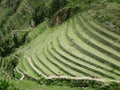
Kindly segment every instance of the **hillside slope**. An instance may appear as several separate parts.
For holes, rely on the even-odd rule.
[[[40,83],[44,82],[44,78],[49,84],[53,79],[53,84],[63,80],[63,84],[71,79],[70,83],[75,84],[79,86],[79,81],[85,83],[83,86],[90,85],[89,81],[101,82],[108,83],[116,82],[120,82],[120,22],[120,12],[119,14],[120,8],[120,4],[119,0],[75,0],[39,0],[35,1],[27,0],[1,0],[0,3],[0,63],[0,78],[5,77],[17,79],[21,80],[28,79],[36,81]],[[78,79],[78,85],[76,83]]]
[[[44,31],[42,35],[37,36],[30,44],[19,50],[20,54],[21,52],[23,57],[20,61],[17,67],[18,69],[26,75],[35,79],[40,79],[42,75],[46,78],[60,78],[58,77],[65,78],[76,78],[81,79],[81,78],[97,80],[108,81],[119,81],[120,79],[120,66],[119,61],[120,63],[120,56],[119,58],[120,52],[120,44],[117,40],[120,38],[119,34],[106,29],[95,23],[93,19],[89,17],[90,16],[86,13],[78,13],[80,14],[76,15],[61,25],[52,29],[48,29]]]

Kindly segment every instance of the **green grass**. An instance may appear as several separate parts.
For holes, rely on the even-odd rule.
[[[94,40],[94,38],[91,38],[88,33],[85,33],[82,29],[80,29],[81,28],[80,25],[77,25],[78,23],[75,26],[76,26],[76,30],[74,30],[78,37],[81,38],[81,39],[92,47],[96,48],[96,50],[98,50],[106,54],[108,54],[108,57],[111,54],[111,55],[115,55],[116,54],[117,56],[119,56],[119,54],[115,52],[115,54],[112,54],[112,53],[114,53],[114,50],[112,49],[107,46],[99,42],[100,41]],[[103,67],[104,66],[104,68],[101,68],[104,69],[105,68],[106,70],[108,67],[106,65],[103,65],[102,63],[98,65],[100,65],[100,67]],[[95,60],[92,63],[95,63],[96,62],[96,65],[97,65],[98,61],[95,61]],[[84,33],[84,35],[81,34],[81,32]],[[89,61],[91,61],[91,59],[89,58],[90,60]],[[75,20],[75,22],[78,22]],[[109,68],[109,70],[112,70]],[[102,48],[101,46],[103,46]],[[87,57],[86,55],[85,57]],[[110,50],[108,51],[108,50]],[[99,62],[100,63],[100,62]],[[102,65],[101,64],[102,64]],[[119,72],[119,71],[118,71]]]
[[[32,55],[32,61],[34,65],[35,67],[36,65],[36,68],[40,69],[40,70],[43,74],[47,76],[53,74],[52,72],[51,72],[47,69],[45,67],[42,63],[40,63],[37,57],[33,57]]]
[[[87,29],[92,32],[100,38],[105,40],[107,42],[111,44],[112,46],[112,44],[118,48],[120,48],[119,44],[112,40],[106,36],[104,36],[104,35],[97,32],[97,30],[93,29],[90,27],[88,26],[90,25],[86,25],[87,24],[83,22],[84,26],[85,25],[85,27],[89,28]],[[81,21],[84,21],[82,19],[81,17]],[[93,32],[93,30],[94,30],[94,31]]]
[[[77,87],[73,88],[68,86],[61,86],[47,85],[39,85],[38,83],[27,80],[22,80],[24,81],[16,81],[15,84],[16,87],[19,87],[19,90],[88,90],[89,89],[90,90],[90,88],[83,88]],[[92,89],[91,88],[91,90],[92,90]]]
[[[18,41],[21,40],[25,33],[24,33],[14,32],[15,29],[23,30],[24,31],[29,30],[26,33],[29,33],[26,39],[26,44],[20,47],[15,54],[19,57],[19,62],[17,66],[19,74],[19,71],[25,75],[25,79],[20,81],[19,80],[15,82],[15,86],[22,90],[100,90],[101,86],[97,88],[90,87],[89,85],[85,88],[86,84],[89,79],[95,86],[99,84],[93,82],[94,80],[98,82],[102,81],[108,83],[120,81],[120,43],[119,20],[119,9],[120,5],[116,2],[108,2],[108,0],[102,1],[104,0],[99,0],[95,2],[95,0],[91,1],[89,0],[85,1],[79,0],[73,0],[75,1],[67,0],[70,2],[62,9],[69,8],[77,7],[80,9],[75,13],[76,15],[71,14],[71,17],[66,21],[59,25],[49,28],[49,20],[45,17],[45,21],[34,28],[31,28],[31,21],[34,17],[33,15],[41,14],[40,10],[41,10],[42,2],[37,1],[35,2],[27,0],[23,0],[20,4],[19,7],[15,13],[8,16],[12,10],[12,7],[3,9],[1,6],[0,12],[4,12],[0,16],[0,22],[6,23],[1,28],[6,32],[11,30],[16,34]],[[81,83],[83,78],[84,84],[82,85],[78,83],[73,81],[72,83],[77,83],[75,84],[82,88],[77,88],[70,86],[66,82],[70,81],[70,85],[72,80],[73,79],[78,79]],[[45,4],[44,2],[45,12],[51,13],[51,6],[52,0],[48,0]],[[12,41],[14,35],[5,35],[8,37],[2,37],[3,40],[11,37],[9,41],[11,46],[4,44],[10,47],[14,46],[15,41]],[[1,68],[6,68],[8,64],[8,60],[1,60]],[[34,80],[44,85],[37,84],[38,83],[27,80],[26,79]],[[103,88],[109,89],[110,85],[105,87],[103,82]],[[38,13],[35,13],[36,9],[40,9]],[[0,3],[0,5],[4,4],[7,0]],[[2,77],[2,71],[0,74],[0,80]],[[69,78],[69,80],[67,81],[65,80]],[[115,86],[113,84],[113,90]],[[45,83],[50,84],[49,86]],[[61,8],[58,12],[62,10]],[[38,19],[38,23],[39,21],[41,19]],[[5,22],[3,22],[4,20],[5,18]],[[2,32],[0,32],[1,34],[2,36]],[[61,78],[60,80],[57,78]],[[61,85],[63,86],[56,86]],[[61,81],[64,80],[64,82]]]
[[[119,37],[119,33],[116,33],[111,30],[103,28],[100,24],[99,26],[99,23],[94,21],[93,18],[89,17],[87,13],[84,13],[82,16],[84,19],[88,21],[86,23],[91,26],[92,26],[98,30],[103,32],[111,36],[119,39],[120,35]],[[85,19],[85,18],[86,18],[87,19]]]
[[[119,54],[120,52],[116,51],[116,49],[111,47],[109,44],[104,43],[103,44],[101,40],[103,40],[110,43],[114,46],[115,45],[119,49],[118,45],[120,45],[111,40],[112,38],[116,38],[116,39],[120,36],[115,36],[115,33],[114,33],[110,31],[110,32],[97,24],[92,20],[90,23],[88,19],[91,18],[86,14],[83,13],[82,15],[77,15],[73,17],[69,20],[62,24],[62,25],[54,27],[53,29],[50,28],[46,30],[41,34],[39,35],[34,39],[26,46],[22,49],[25,53],[24,57],[25,60],[22,61],[27,69],[28,75],[32,75],[33,79],[35,74],[36,75],[41,75],[47,78],[49,76],[59,76],[59,75],[75,77],[90,77],[90,78],[94,77],[100,79],[102,79],[108,81],[120,79],[119,75]],[[96,31],[97,26],[100,32]],[[95,38],[89,34],[91,34],[97,37]],[[26,57],[30,57],[29,61]],[[101,31],[105,33],[102,35]],[[87,18],[88,22],[85,22]],[[39,31],[39,25],[37,30]],[[110,35],[111,39],[109,37]],[[108,55],[111,54],[111,56]],[[90,24],[93,23],[95,24]]]
[[[90,66],[90,65],[85,63],[85,62],[82,63],[82,61],[81,62],[82,64],[80,64],[85,66],[91,67],[92,68],[93,66]],[[66,44],[67,43],[67,41],[65,41],[63,42],[63,40],[65,40],[65,39],[61,39],[62,40],[61,43],[64,43],[65,42],[64,46],[66,46],[68,48],[69,46],[66,46],[67,44]],[[73,59],[73,61],[76,61],[78,65],[80,62],[79,61],[75,60],[75,58]],[[71,31],[68,31],[68,32],[71,32]],[[94,67],[94,69],[97,67]],[[98,69],[95,69],[98,70]],[[75,31],[75,30],[74,30]],[[73,36],[73,35],[72,35]],[[66,44],[66,45],[65,44]],[[68,49],[69,50],[69,49]],[[71,50],[71,49],[70,49]],[[72,51],[71,51],[72,52]],[[70,56],[69,57],[70,57]],[[100,70],[100,69],[99,70]],[[102,69],[101,69],[102,70]],[[84,70],[83,70],[84,71]],[[104,72],[104,71],[103,71]],[[105,71],[106,72],[106,71]]]
[[[29,60],[25,59],[23,60],[23,64],[25,68],[26,69],[25,74],[27,74],[31,77],[37,79],[39,78],[39,73],[38,75],[34,69],[33,69],[31,65],[28,61]],[[21,71],[23,69],[19,67]]]

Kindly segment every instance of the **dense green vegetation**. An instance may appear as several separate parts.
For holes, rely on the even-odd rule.
[[[120,52],[120,0],[35,0],[37,1],[29,0],[0,0],[0,90],[31,90],[40,88],[46,90],[93,90],[119,90],[120,88]]]

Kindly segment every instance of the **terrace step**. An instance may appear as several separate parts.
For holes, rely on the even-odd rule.
[[[99,41],[108,46],[112,48],[118,52],[120,52],[120,44],[119,44],[108,38],[99,33],[95,30],[93,29],[83,21],[83,18],[79,17],[80,18],[80,22],[82,23],[79,23],[83,25],[81,25],[84,31],[90,35],[92,36],[90,37],[93,37],[97,39]]]
[[[100,25],[98,25],[100,24],[91,17],[89,15],[86,11],[85,13],[82,13],[82,16],[87,19],[88,19],[88,22],[86,23],[88,23],[96,28],[100,29],[100,30],[110,34],[111,35],[115,35],[113,36],[117,37],[115,36],[120,37],[119,34],[120,36],[120,34],[119,30],[110,30],[105,28]],[[119,38],[118,37],[118,39],[119,39]]]
[[[40,55],[36,55],[36,56],[40,63],[44,65],[44,67],[50,71],[51,73],[52,71],[52,75],[59,76],[59,74],[55,72],[60,70],[57,70],[55,66],[46,59],[42,59]],[[53,71],[53,69],[54,69],[54,70]]]
[[[44,53],[49,61],[52,63],[54,63],[52,64],[56,66],[56,68],[60,68],[59,69],[58,73],[59,71],[60,75],[64,75],[67,76],[65,75],[70,76],[75,76],[75,75],[72,71],[71,73],[71,69],[68,68],[64,65],[60,63],[57,59],[52,56],[50,52],[47,48],[47,46],[44,51]],[[65,73],[60,73],[61,71]],[[49,48],[49,47],[48,46],[48,48]]]
[[[75,30],[74,31],[78,37],[82,39],[82,41],[86,42],[88,44],[92,47],[93,47],[99,51],[106,54],[107,55],[118,61],[119,61],[120,57],[119,58],[120,52],[116,52],[115,50],[111,48],[106,45],[105,45],[102,43],[98,41],[96,40],[98,39],[95,39],[89,36],[87,32],[86,34],[83,29],[81,27],[78,21],[76,19],[78,18],[75,18],[75,22],[77,22],[75,26],[74,25]],[[82,34],[81,35],[81,33],[82,33]]]
[[[76,44],[77,46],[82,48],[86,50],[86,51],[90,51],[91,53],[97,56],[101,56],[103,58],[107,61],[113,64],[117,67],[119,68],[120,66],[120,64],[117,64],[120,62],[113,60],[115,59],[113,59],[98,51],[91,47],[80,39],[80,38],[77,37],[75,33],[73,33],[73,32],[70,28],[67,34],[68,38]],[[72,27],[71,26],[71,28],[72,28]],[[93,52],[91,52],[91,51],[92,51]],[[96,53],[93,53],[94,52]]]
[[[65,72],[60,71],[56,66],[57,65],[53,65],[55,64],[49,60],[48,57],[46,57],[45,51],[44,51],[46,47],[46,45],[48,45],[47,43],[45,46],[41,48],[41,52],[38,52],[37,54],[37,58],[38,58],[40,63],[44,65],[44,67],[45,67],[52,72],[51,75],[55,75],[58,76],[64,73]]]
[[[28,63],[31,69],[31,70],[35,72],[35,74],[37,74],[41,77],[42,76],[46,78],[48,76],[44,74],[39,71],[39,69],[35,67],[31,60],[31,57],[27,56],[29,57],[26,57]]]
[[[31,62],[33,63],[34,67],[36,67],[39,71],[39,73],[40,71],[43,75],[48,76],[52,74],[48,69],[46,69],[42,63],[40,63],[36,56],[32,55],[31,56]]]
[[[77,72],[78,70],[77,68],[74,68],[74,66],[77,66],[70,62],[69,62],[69,59],[67,58],[67,56],[64,56],[61,54],[57,52],[58,47],[56,48],[53,47],[53,45],[51,44],[51,47],[53,47],[52,50],[50,49],[50,51],[53,57],[56,58],[57,60],[59,60],[60,63],[65,63],[68,68],[70,68],[70,69],[77,69],[77,71],[76,70],[70,71],[73,72],[76,76],[81,77],[81,76],[85,76],[85,75],[83,75],[81,72]],[[70,63],[71,65],[69,65]],[[54,40],[55,41],[55,40]],[[66,62],[66,63],[65,63]]]
[[[24,59],[24,63],[22,60],[22,62],[18,67],[17,65],[18,70],[19,70],[29,77],[31,78],[38,79],[39,79],[39,75],[34,72],[29,65],[26,59]]]
[[[83,68],[89,70],[89,72],[93,71],[91,72],[95,74],[90,74],[96,76],[97,77],[98,76],[105,75],[107,77],[113,77],[111,76],[115,77],[120,78],[120,77],[115,74],[117,73],[113,74],[113,73],[109,71],[107,72],[106,70],[99,68],[98,67],[94,65],[94,66],[88,63],[90,62],[87,62],[86,64],[86,61],[85,63],[83,59],[78,59],[74,57],[75,58],[71,57],[65,53],[61,51],[60,52],[60,48],[59,50],[55,50],[57,54],[58,52],[60,56],[63,57],[68,61],[76,65],[77,66],[79,66],[79,68]],[[82,70],[81,74],[83,71],[83,74],[85,70]],[[110,76],[108,75],[111,74]],[[58,49],[58,48],[57,47],[57,49]],[[88,71],[87,70],[87,72],[88,72]]]
[[[37,80],[39,80],[42,76],[46,78],[47,79],[54,77],[58,78],[61,77],[70,77],[74,78],[75,77],[79,78],[85,77],[93,79],[101,79],[110,81],[113,80],[120,80],[120,63],[119,65],[120,58],[119,54],[120,54],[119,38],[120,36],[114,32],[110,31],[110,32],[104,28],[103,28],[92,21],[88,20],[90,18],[86,15],[86,17],[83,13],[82,16],[76,16],[70,19],[58,26],[53,27],[55,28],[50,28],[46,29],[43,33],[35,37],[34,41],[33,39],[26,47],[25,45],[21,52],[24,52],[24,59],[19,62],[18,69],[26,75]],[[36,30],[31,36],[33,36],[39,32],[42,26],[41,27],[39,26]],[[45,25],[44,23],[43,26]]]
[[[93,58],[95,57],[88,56],[90,55],[83,52],[78,51],[74,46],[67,45],[70,44],[66,39],[66,38],[62,36],[61,40],[58,40],[59,44],[59,46],[62,50],[63,52],[64,50],[64,55],[66,53],[73,57],[77,59],[80,59],[85,62],[92,65],[97,67],[98,68],[104,69],[105,70],[109,72],[111,72],[119,76],[120,76],[120,71],[116,70],[115,68],[114,72],[111,66],[112,65],[107,64],[109,65],[105,64],[109,62],[104,63],[100,60]],[[60,52],[60,49],[59,50]]]
[[[82,63],[81,65],[85,65],[83,66],[87,67],[85,66],[90,67],[94,67],[92,66],[97,64],[93,64],[93,61],[92,64],[90,61],[89,63],[89,59],[86,64],[86,59],[85,61],[83,57],[79,57],[83,55],[79,54],[78,54],[77,58],[76,55],[73,55],[78,53],[78,52],[73,54],[72,56],[71,52],[75,52],[76,50],[75,49],[73,50],[72,46],[71,48],[68,41],[66,40],[65,42],[65,36],[64,35],[65,31],[60,35],[61,39],[58,40],[62,43],[60,43],[63,47],[61,48],[65,48],[66,46],[66,50],[61,50],[61,49],[57,43],[55,42],[58,42],[54,40],[53,45],[54,49],[56,49],[56,53],[59,53],[60,54],[67,59],[68,58],[70,58],[74,60],[70,62],[74,62],[75,64],[75,60],[77,64]],[[99,69],[96,68],[96,66],[95,67],[91,69],[95,70],[93,69],[100,71],[102,70],[102,71],[105,75],[105,72],[107,76],[108,75],[110,74],[114,76],[112,77],[115,77],[120,78],[120,77],[115,74],[117,73],[113,74],[110,70],[106,70],[108,71],[107,73],[105,68],[104,70],[106,71],[104,71],[103,72],[103,68],[99,68],[99,66],[97,66]],[[105,64],[104,66],[106,66]],[[98,62],[97,63],[98,65]]]

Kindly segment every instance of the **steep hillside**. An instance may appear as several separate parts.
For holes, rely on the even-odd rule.
[[[17,67],[17,68],[25,74],[33,78],[38,79],[42,77],[40,76],[44,76],[46,78],[57,78],[61,77],[62,78],[78,78],[93,79],[105,81],[118,80],[120,79],[120,75],[119,71],[120,67],[119,62],[120,57],[119,56],[120,54],[119,49],[120,49],[119,45],[120,43],[116,41],[120,38],[119,34],[117,34],[102,27],[94,22],[94,20],[89,17],[87,13],[81,13],[77,15],[76,15],[66,22],[59,26],[51,29],[47,29],[42,35],[40,35],[33,40],[30,44],[19,50],[19,51],[23,58],[20,61]]]
[[[1,40],[0,47],[0,55],[3,57],[5,57],[11,53],[14,52],[15,48],[17,48],[25,43],[26,38],[28,34],[28,32],[31,32],[33,27],[35,27],[48,18],[51,18],[56,11],[63,7],[67,3],[62,1],[58,2],[55,0],[40,0],[36,1],[26,0],[15,0],[17,1],[11,0],[1,0],[0,9],[0,14],[1,12],[0,19],[0,42]],[[56,7],[55,6],[55,4],[58,4],[58,7]],[[56,10],[54,10],[54,6],[56,8]],[[6,44],[7,42],[7,46]]]
[[[27,79],[36,81],[41,84],[54,85],[58,84],[59,85],[63,85],[67,83],[68,86],[79,87],[94,87],[90,85],[95,84],[95,88],[99,86],[98,88],[105,88],[109,89],[112,82],[120,83],[120,24],[120,20],[119,22],[120,16],[120,1],[118,0],[74,0],[39,0],[35,1],[27,0],[1,0],[0,3],[0,61],[0,65],[2,72],[0,74],[0,78],[3,78],[3,76],[10,78],[22,80]],[[106,85],[107,82],[108,88]]]

